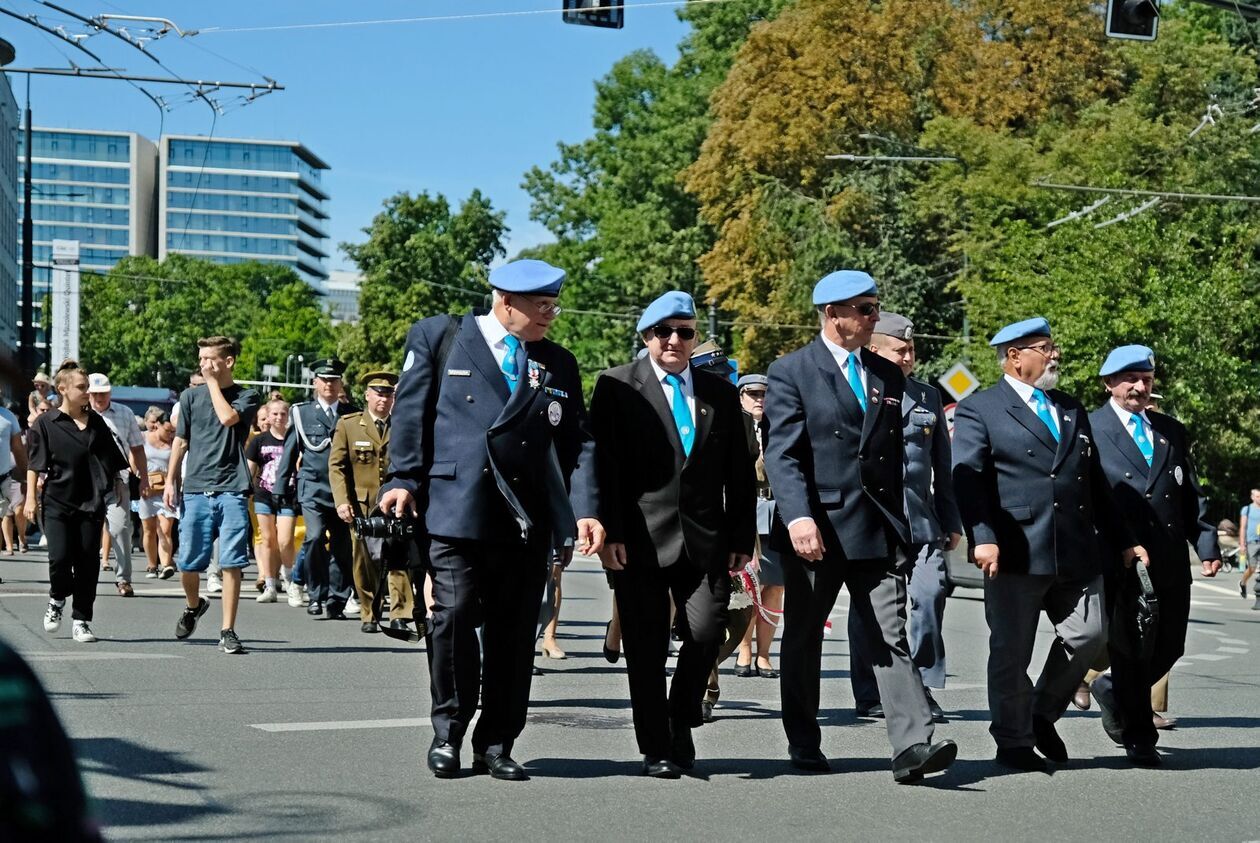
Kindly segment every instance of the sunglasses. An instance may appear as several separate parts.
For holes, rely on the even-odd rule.
[[[660,340],[665,340],[669,339],[671,335],[676,334],[680,340],[687,341],[693,340],[696,336],[697,332],[695,328],[689,327],[660,325],[656,325],[650,329],[653,335]]]
[[[852,308],[859,314],[864,317],[869,317],[877,315],[880,309],[880,305],[878,302],[872,303],[867,303],[855,304],[841,303],[837,306],[849,307]]]

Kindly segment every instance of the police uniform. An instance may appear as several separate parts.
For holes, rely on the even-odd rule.
[[[368,410],[341,416],[333,435],[329,460],[329,478],[335,507],[350,506],[355,517],[365,517],[371,514],[387,472],[391,417],[374,418]],[[361,627],[364,632],[377,632],[377,619],[372,614],[373,601],[380,579],[380,539],[355,535],[353,546],[353,576],[361,609]],[[393,620],[411,620],[415,597],[407,570],[390,570],[388,576],[390,615]],[[390,372],[372,372],[361,377],[360,384],[366,388],[393,393],[399,376]]]
[[[343,397],[334,407],[326,408],[316,400],[292,404],[283,451],[277,469],[275,488],[287,495],[296,474],[297,495],[305,525],[305,537],[301,551],[304,558],[309,596],[308,614],[316,616],[325,614],[332,619],[344,617],[344,608],[352,593],[351,557],[352,553],[349,526],[336,515],[329,475],[329,458],[333,435],[339,418],[360,409]],[[311,364],[313,377],[323,379],[341,379],[345,365],[334,359],[323,359]]]
[[[904,496],[910,539],[907,554],[913,566],[908,572],[909,627],[908,631],[911,656],[926,688],[945,688],[946,675],[943,618],[946,602],[946,571],[945,544],[950,534],[961,534],[962,528],[951,479],[951,446],[939,390],[920,380],[907,376],[901,410],[904,451]],[[858,712],[869,710],[880,701],[865,640],[865,631],[854,612],[848,618],[851,657],[850,676]],[[897,313],[881,312],[874,332],[905,341],[913,340],[913,322]],[[938,720],[943,716],[928,691],[928,699]]]
[[[1112,675],[1097,678],[1092,686],[1104,714],[1104,724],[1113,732],[1120,726],[1120,737],[1134,763],[1158,764],[1154,747],[1158,740],[1151,708],[1150,686],[1169,671],[1184,651],[1190,601],[1191,579],[1188,545],[1193,544],[1201,560],[1220,559],[1216,529],[1207,519],[1207,502],[1198,483],[1185,426],[1169,416],[1148,410],[1133,414],[1111,399],[1090,415],[1103,468],[1119,513],[1150,558],[1148,572],[1160,605],[1154,644],[1143,657],[1141,636],[1138,631],[1136,605],[1140,589],[1135,569],[1123,567],[1116,558],[1108,560],[1106,581],[1108,601],[1112,609],[1108,644]],[[1132,345],[1113,349],[1099,371],[1100,378],[1124,372],[1154,372],[1154,352],[1146,346]]]
[[[415,499],[427,538],[434,603],[428,640],[434,740],[429,753],[429,767],[441,778],[459,772],[459,751],[481,698],[482,708],[472,739],[474,762],[497,776],[525,724],[531,679],[536,624],[552,551],[574,541],[577,517],[595,517],[597,503],[593,461],[594,444],[588,427],[576,359],[566,349],[547,339],[525,342],[508,333],[496,314],[477,310],[461,318],[439,315],[416,322],[408,334],[394,412],[390,468],[384,490],[405,489]],[[493,270],[489,284],[505,294],[556,296],[565,272],[540,261],[519,260]],[[501,777],[524,777],[518,767]],[[479,649],[477,628],[484,630]]]

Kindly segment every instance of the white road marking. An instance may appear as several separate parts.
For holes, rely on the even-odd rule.
[[[1237,590],[1195,580],[1192,583],[1195,587],[1235,597],[1239,596]]]
[[[93,652],[50,652],[22,653],[23,658],[29,661],[103,661],[126,660],[181,659],[185,657],[173,654],[145,653],[133,653],[110,651],[95,651]]]
[[[1215,630],[1197,627],[1193,627],[1192,631],[1220,638],[1226,637],[1226,633]]]
[[[274,723],[250,724],[250,727],[267,732],[323,731],[426,726],[431,724],[430,718],[405,718],[349,721],[331,721],[296,723]]]
[[[1229,647],[1218,647],[1216,652],[1234,654],[1245,654],[1249,652],[1249,648]]]
[[[1221,637],[1218,641],[1223,644],[1236,645],[1247,645],[1248,642],[1238,639]]]
[[[1203,653],[1201,654],[1196,654],[1183,656],[1182,658],[1209,661],[1218,661],[1230,658],[1230,656],[1211,653]]]

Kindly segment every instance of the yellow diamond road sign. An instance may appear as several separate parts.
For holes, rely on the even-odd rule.
[[[939,381],[954,398],[959,401],[966,397],[979,388],[980,382],[963,363],[959,362],[954,365],[940,377]]]

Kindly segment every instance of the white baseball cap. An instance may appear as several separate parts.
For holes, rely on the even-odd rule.
[[[111,384],[108,376],[103,373],[91,373],[88,377],[88,393],[106,393],[111,391]]]

